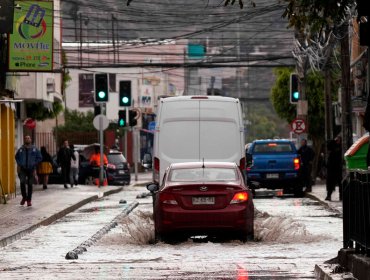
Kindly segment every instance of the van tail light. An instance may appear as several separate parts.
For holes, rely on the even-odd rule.
[[[293,163],[294,161],[294,170],[299,170],[300,166],[300,159],[298,158],[294,158]]]
[[[160,165],[160,160],[156,157],[154,157],[154,167],[153,165],[154,171],[159,173]]]
[[[233,198],[230,202],[230,204],[242,203],[247,201],[248,199],[248,193],[246,192],[239,192],[235,194]]]
[[[176,205],[178,204],[173,194],[167,193],[161,193],[160,196],[160,202],[163,204]]]
[[[246,158],[244,157],[240,159],[239,167],[241,172],[243,173],[245,171],[246,165]]]
[[[153,160],[153,181],[159,183],[160,179],[159,178],[160,164],[160,160],[156,157],[154,157]]]

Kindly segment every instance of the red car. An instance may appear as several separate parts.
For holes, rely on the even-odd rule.
[[[243,176],[238,167],[235,163],[219,162],[188,162],[171,164],[165,172],[163,182],[161,186],[153,183],[146,186],[153,195],[154,220],[156,239],[163,240],[174,239],[186,236],[201,235],[228,237],[233,234],[242,241],[253,240],[254,236],[254,206],[251,192],[245,184]]]

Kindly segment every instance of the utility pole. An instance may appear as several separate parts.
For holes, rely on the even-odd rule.
[[[342,148],[343,152],[347,151],[351,146],[353,142],[352,121],[351,112],[352,114],[352,106],[350,86],[350,68],[349,45],[348,22],[345,22],[342,27],[342,38],[340,42],[341,44],[341,97],[342,115],[341,119],[342,125]]]
[[[325,79],[324,83],[325,89],[325,118],[325,140],[333,139],[333,127],[332,108],[331,87],[331,75],[330,70],[328,66],[326,66],[324,70],[324,75]]]

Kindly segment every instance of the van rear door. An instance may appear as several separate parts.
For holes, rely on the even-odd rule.
[[[184,162],[193,161],[199,159],[199,102],[195,102],[192,100],[182,100],[180,101],[173,101],[173,104],[169,105],[161,106],[161,121],[158,128],[159,132],[158,147],[159,157],[161,161],[160,164],[160,173],[162,177],[165,170],[171,163],[178,162]]]
[[[200,100],[199,120],[200,118],[199,127],[200,134],[199,141],[199,159],[218,161],[223,161],[234,162],[239,165],[241,157],[243,157],[244,145],[244,132],[240,122],[241,118],[239,115],[240,110],[238,109],[239,103],[233,102],[222,102],[214,100]]]

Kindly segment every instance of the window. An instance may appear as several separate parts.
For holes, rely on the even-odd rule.
[[[174,181],[181,182],[185,181],[190,182],[195,182],[200,181],[204,182],[211,181],[234,181],[238,179],[237,173],[235,169],[227,168],[189,168],[185,169],[174,169],[170,172],[169,177],[169,181]]]
[[[256,143],[254,149],[254,153],[267,153],[286,152],[292,152],[292,148],[291,144],[287,142],[285,143],[269,142],[265,142],[267,143]]]

